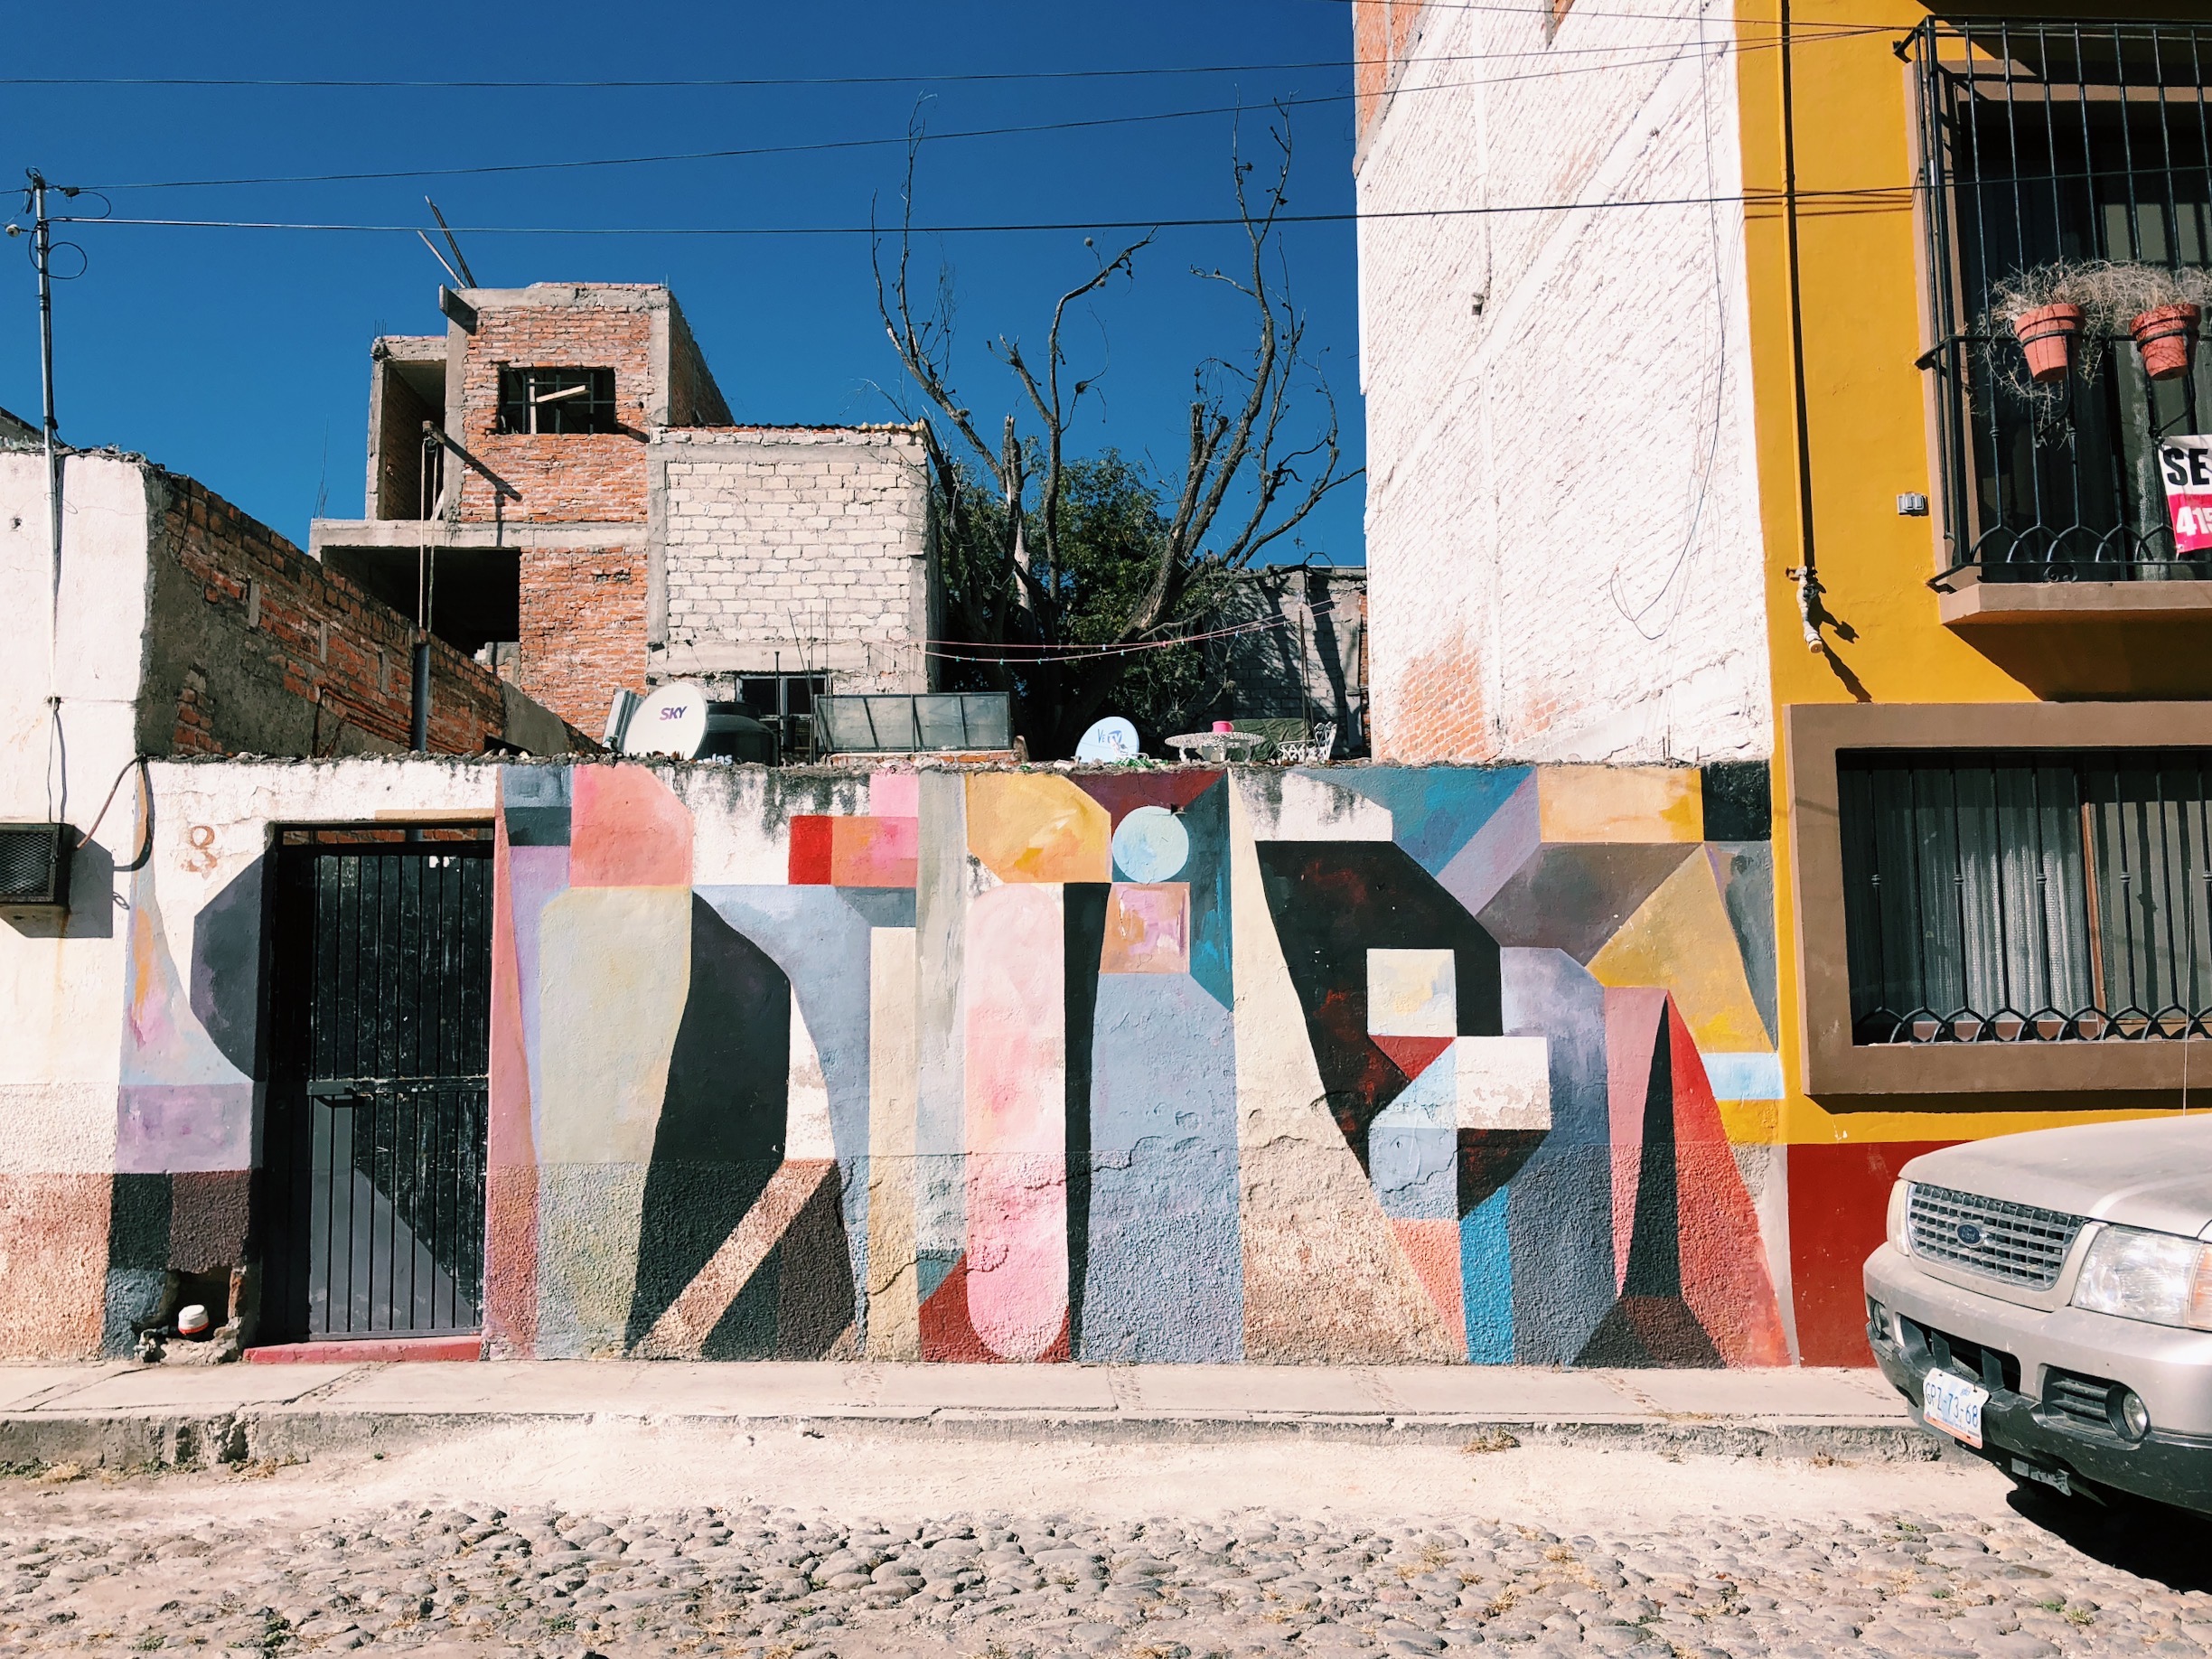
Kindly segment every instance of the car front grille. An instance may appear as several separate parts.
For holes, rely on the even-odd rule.
[[[2103,1434],[2112,1433],[2109,1403],[2114,1385],[2109,1382],[2056,1370],[2048,1373],[2043,1403],[2047,1415],[2065,1419],[2068,1424]]]
[[[1915,1182],[1909,1194],[1908,1231],[1912,1253],[1925,1260],[1944,1262],[2023,1287],[2042,1289],[2055,1284],[2070,1247],[2085,1223],[2082,1217]]]

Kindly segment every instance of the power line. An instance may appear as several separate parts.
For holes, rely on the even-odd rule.
[[[916,134],[607,157],[301,174],[110,182],[86,187],[107,191],[205,188],[372,182],[572,171],[886,147],[910,144],[1070,131],[1257,112],[1261,108],[1293,108],[1348,103],[1361,96],[1355,91],[1203,108]],[[1686,41],[1665,54],[1601,63],[1578,63],[1522,73],[1401,88],[1394,95],[1463,89],[1583,74],[1670,65],[1699,44]],[[1769,44],[1725,42],[1710,44],[1705,50],[1739,53],[1772,50]],[[1598,51],[1659,52],[1661,43],[1648,43]],[[1859,33],[1892,33],[1889,27]]]
[[[1726,194],[1439,208],[1274,214],[1269,221],[1276,226],[1711,205],[1781,206],[1785,192],[1775,190]],[[474,225],[455,227],[456,232],[475,235],[612,237],[758,237],[876,236],[895,228],[876,225],[795,226],[592,227]],[[1076,220],[915,225],[907,228],[912,234],[934,235],[1162,230],[1243,226],[1245,219],[1230,215],[1164,219]],[[56,218],[53,222],[127,227],[418,234],[418,226],[395,223],[127,218]],[[1918,187],[1908,184],[1797,191],[1800,202],[1818,200],[1903,202]]]
[[[992,83],[1183,77],[1223,74],[1345,70],[1400,62],[1462,62],[1570,57],[1626,50],[1648,50],[1677,42],[1646,41],[1627,45],[1556,47],[1382,60],[1357,57],[1269,62],[986,71],[917,71],[890,75],[796,77],[567,79],[428,79],[183,76],[0,76],[0,86],[31,88],[133,88],[192,89],[445,90],[713,90]],[[1826,24],[1838,33],[1894,33],[1895,23]],[[1608,16],[1648,16],[1651,21],[1682,22],[1680,16],[1599,13]]]

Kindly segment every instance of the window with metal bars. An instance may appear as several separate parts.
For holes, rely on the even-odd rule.
[[[2109,21],[1929,20],[1911,37],[1919,88],[1920,145],[1934,342],[1919,364],[1934,375],[1949,570],[1984,581],[2197,579],[2212,570],[2204,557],[2178,554],[2157,467],[2157,439],[2212,430],[2212,376],[2196,373],[2152,382],[2126,334],[2092,336],[2079,347],[2083,371],[2046,390],[2028,381],[2014,335],[1989,320],[1999,286],[2058,262],[2112,261],[2181,268],[2212,266],[2212,114],[2205,86],[2212,63],[2212,24]]]
[[[2212,1034],[2212,751],[2142,749],[2105,752],[1848,753],[1838,756],[1846,937],[1855,1044],[2170,1039]]]
[[[506,435],[535,435],[618,432],[621,428],[616,417],[614,371],[608,368],[523,368],[501,367],[499,377],[498,431]]]

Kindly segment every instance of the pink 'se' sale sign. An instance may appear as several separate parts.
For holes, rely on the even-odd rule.
[[[2212,436],[2192,436],[2162,440],[2160,448],[2160,464],[2177,551],[2185,555],[2212,548]]]

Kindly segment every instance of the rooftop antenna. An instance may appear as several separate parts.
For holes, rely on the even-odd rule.
[[[437,248],[426,233],[418,230],[417,233],[426,248],[446,273],[456,289],[471,286],[465,283],[453,266]]]
[[[452,253],[464,286],[473,288],[478,286],[454,235],[435,202],[426,195],[426,200]]]

